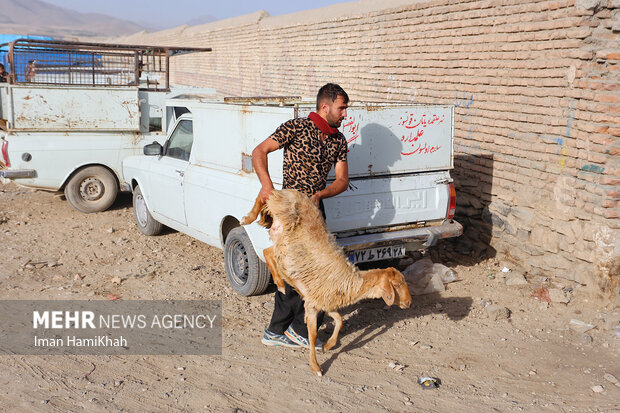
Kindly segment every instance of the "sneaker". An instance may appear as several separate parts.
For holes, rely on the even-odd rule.
[[[282,335],[273,333],[266,329],[263,337],[261,341],[264,345],[271,346],[299,347],[299,345],[289,339],[286,335]]]
[[[309,343],[308,339],[300,335],[293,330],[292,326],[289,326],[285,332],[285,336],[292,342],[299,346],[301,346],[305,348],[309,348]],[[315,345],[315,349],[319,350],[323,350],[323,342],[317,337]]]

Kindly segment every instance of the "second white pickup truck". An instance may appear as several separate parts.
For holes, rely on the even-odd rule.
[[[79,211],[87,213],[102,211],[111,206],[120,190],[130,190],[121,173],[121,161],[126,156],[139,154],[146,143],[167,138],[164,112],[165,99],[174,95],[184,93],[191,88],[171,88],[168,81],[169,71],[168,59],[172,54],[210,51],[206,48],[118,45],[61,41],[18,39],[7,45],[0,45],[0,53],[8,49],[7,56],[11,75],[9,81],[0,85],[0,178],[11,179],[18,185],[52,191],[63,191],[68,202]],[[200,93],[215,92],[205,88]]]
[[[163,224],[224,250],[225,265],[230,284],[242,295],[260,294],[268,287],[270,277],[261,251],[271,245],[267,231],[256,223],[242,227],[238,222],[251,208],[261,186],[253,170],[250,154],[255,146],[271,134],[281,123],[298,116],[307,116],[312,109],[311,105],[287,103],[286,99],[267,101],[238,99],[233,103],[207,101],[197,98],[186,97],[167,100],[168,114],[184,113],[175,120],[165,144],[154,143],[144,147],[145,156],[132,156],[123,160],[123,175],[132,186],[135,217],[139,229],[146,235],[156,235]],[[453,168],[453,106],[360,103],[350,106],[340,129],[350,143],[348,156],[350,188],[338,196],[324,200],[328,226],[354,263],[399,258],[408,251],[428,248],[442,238],[460,236],[463,227],[453,219],[457,199],[449,170]],[[277,188],[282,184],[282,150],[269,154],[269,171]]]

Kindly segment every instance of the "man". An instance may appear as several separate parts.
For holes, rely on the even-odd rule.
[[[0,83],[4,83],[8,82],[9,74],[6,70],[4,64],[0,63]]]
[[[293,119],[284,123],[268,138],[256,147],[252,154],[253,165],[262,185],[259,195],[265,202],[274,188],[268,170],[267,155],[275,150],[284,149],[283,173],[283,188],[295,189],[306,194],[315,201],[325,216],[322,200],[336,195],[346,190],[348,186],[347,145],[345,137],[337,129],[347,114],[348,95],[339,85],[329,83],[321,87],[317,95],[316,112],[311,113],[309,117]],[[302,299],[292,287],[286,285],[285,295],[276,290],[274,309],[271,321],[262,338],[262,343],[269,346],[308,347],[307,328],[304,319],[304,304]],[[336,179],[326,187],[327,175],[334,165]],[[321,325],[324,313],[317,318],[317,326]],[[323,344],[317,340],[317,348]]]

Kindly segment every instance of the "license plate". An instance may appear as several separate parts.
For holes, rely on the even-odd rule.
[[[402,257],[405,255],[406,251],[404,244],[398,244],[400,245],[385,246],[353,251],[349,252],[349,261],[353,263],[358,263],[375,261]]]

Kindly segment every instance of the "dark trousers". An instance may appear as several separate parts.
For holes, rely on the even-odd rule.
[[[304,319],[305,315],[304,304],[303,300],[296,290],[289,285],[285,283],[285,295],[278,291],[275,294],[274,310],[268,330],[273,333],[278,334],[282,334],[290,325],[296,333],[308,339],[307,326]],[[324,317],[324,312],[321,311],[317,316],[317,329],[322,324]]]
[[[296,333],[308,339],[307,326],[304,319],[305,317],[304,302],[300,295],[289,285],[285,283],[285,295],[276,290],[274,304],[274,310],[268,330],[273,333],[278,334],[282,334],[290,325]],[[325,313],[322,311],[317,314],[317,329],[321,326]],[[325,218],[325,212],[323,203],[322,201],[318,204],[324,218]]]

